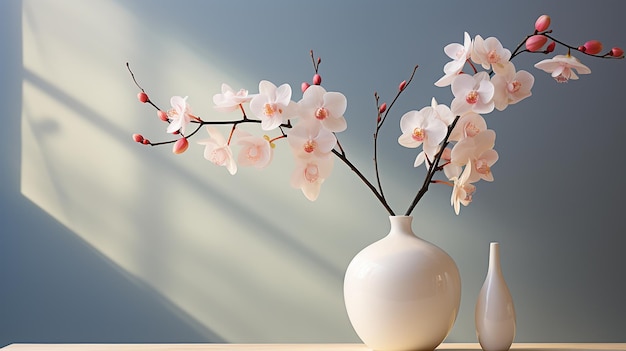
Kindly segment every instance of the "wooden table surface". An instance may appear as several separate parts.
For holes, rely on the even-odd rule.
[[[4,351],[58,351],[62,350],[75,351],[201,351],[214,351],[218,350],[231,351],[267,351],[271,350],[282,351],[311,351],[315,350],[322,351],[370,351],[364,344],[34,344],[18,343],[6,346],[0,349]],[[626,343],[514,343],[510,350],[515,351],[558,351],[581,350],[591,351],[602,350],[619,350],[626,351]],[[481,350],[479,343],[443,343],[436,350],[463,351]]]

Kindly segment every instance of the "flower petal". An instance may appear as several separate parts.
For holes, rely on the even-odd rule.
[[[337,92],[328,92],[323,95],[323,105],[330,111],[332,115],[339,117],[339,116],[343,116],[347,108],[347,100],[345,96],[341,93]]]
[[[284,106],[285,106],[289,105],[290,99],[291,101],[292,90],[289,84],[283,84],[276,89],[276,93],[275,102]]]

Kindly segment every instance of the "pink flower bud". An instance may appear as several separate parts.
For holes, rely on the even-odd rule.
[[[188,142],[187,138],[183,137],[175,142],[172,150],[174,154],[180,154],[186,151],[188,147]]]
[[[586,52],[586,47],[582,45],[578,47],[577,50],[584,53]]]
[[[151,144],[149,143],[151,142],[147,139],[143,139],[142,144],[147,145]]]
[[[382,103],[384,104],[380,105],[379,109],[379,113],[381,114],[385,112],[387,108],[387,104],[386,103]]]
[[[585,52],[586,53],[594,55],[600,53],[602,50],[603,46],[601,42],[597,40],[591,40],[589,41],[588,41],[584,44]]]
[[[140,143],[142,143],[144,139],[142,135],[138,134],[133,134],[133,136],[132,136],[134,141]]]
[[[145,103],[150,100],[149,99],[148,95],[144,92],[143,91],[137,94],[137,96],[138,100],[143,103]]]
[[[320,75],[319,74],[315,74],[312,81],[314,85],[320,85],[322,81],[322,79]]]
[[[611,56],[618,57],[622,57],[624,55],[624,51],[620,48],[619,47],[615,47],[611,49],[610,54]]]
[[[157,113],[158,117],[163,121],[167,122],[168,121],[168,117],[167,113],[161,110],[158,110]]]
[[[398,89],[400,90],[398,91],[403,91],[405,88],[407,84],[406,80],[402,81],[399,85]]]
[[[546,15],[542,15],[540,16],[539,16],[535,23],[535,27],[536,31],[541,32],[542,32],[548,29],[550,25],[551,21],[551,20],[550,16]]]
[[[302,82],[301,87],[301,89],[303,93],[309,88],[310,84],[306,82]]]
[[[553,52],[555,48],[556,44],[553,40],[546,48],[546,51],[549,53]]]
[[[525,45],[528,51],[534,52],[539,50],[544,46],[547,41],[547,37],[546,37],[542,35],[533,35],[526,40]]]

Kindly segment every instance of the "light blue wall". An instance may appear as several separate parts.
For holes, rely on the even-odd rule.
[[[420,66],[414,83],[396,106],[396,114],[428,105],[432,96],[449,105],[450,91],[432,86],[446,61],[442,46],[462,40],[463,32],[497,37],[510,49],[529,33],[538,14],[551,14],[557,37],[572,43],[595,39],[626,48],[626,35],[621,24],[625,7],[621,1],[475,2],[359,1],[91,1],[1,1],[0,6],[0,97],[4,111],[0,140],[2,162],[0,252],[0,346],[17,342],[357,342],[342,309],[341,285],[343,270],[354,253],[387,231],[387,214],[340,163],[313,205],[283,182],[291,167],[278,157],[274,170],[240,172],[235,179],[202,160],[198,146],[181,156],[173,156],[168,148],[150,149],[133,144],[129,135],[138,131],[157,138],[162,130],[151,110],[134,102],[135,89],[123,66],[129,60],[143,85],[163,107],[171,95],[186,95],[205,114],[224,77],[255,92],[259,79],[290,83],[298,96],[299,83],[312,75],[308,50],[321,54],[324,85],[348,96],[348,131],[339,136],[358,163],[368,167],[375,90],[387,100],[416,63]],[[518,314],[518,341],[626,342],[626,272],[624,206],[626,187],[621,138],[626,125],[623,108],[626,61],[605,61],[582,58],[594,73],[560,86],[531,65],[544,57],[529,55],[515,63],[536,75],[534,94],[528,101],[485,117],[498,136],[496,147],[500,155],[493,184],[481,183],[474,202],[456,217],[449,205],[449,189],[435,187],[415,211],[414,231],[445,249],[459,265],[463,282],[462,308],[448,341],[474,341],[473,304],[485,274],[489,241],[501,241],[504,273],[514,296]],[[380,136],[386,141],[382,153],[387,192],[398,212],[403,211],[419,171],[411,168],[414,152],[395,146],[396,120]],[[36,44],[24,51],[34,57],[22,57],[23,34],[34,33]],[[178,222],[172,222],[172,212],[183,200],[186,207]],[[73,50],[52,45],[59,39]],[[65,28],[70,23],[81,23],[80,27]],[[66,127],[69,120],[80,132]]]

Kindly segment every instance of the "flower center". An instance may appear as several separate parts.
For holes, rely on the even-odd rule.
[[[476,127],[474,123],[469,122],[469,123],[466,124],[465,129],[465,133],[467,137],[473,137],[477,135],[480,131],[479,128]]]
[[[479,94],[476,90],[473,90],[469,92],[468,93],[466,96],[466,102],[469,104],[474,104],[478,102]]]
[[[490,167],[486,161],[482,159],[478,159],[480,160],[477,160],[476,165],[475,167],[478,173],[483,174],[489,174],[490,172]]]
[[[566,77],[562,74],[559,75],[553,78],[559,83],[564,83],[568,81],[568,78]]]
[[[416,141],[420,142],[424,140],[425,136],[425,130],[419,127],[417,127],[413,130],[412,137],[415,141]]]
[[[304,145],[304,151],[308,153],[310,153],[314,151],[316,149],[317,145],[316,141],[314,140],[308,140]]]
[[[571,68],[566,66],[567,67],[563,67],[562,73],[555,77],[554,76],[555,80],[559,83],[563,83],[566,82],[570,79],[572,72]]]
[[[315,112],[315,118],[319,120],[323,120],[327,118],[329,115],[329,113],[327,109],[323,107],[319,107]]]
[[[178,117],[178,113],[175,109],[171,109],[167,111],[167,116],[171,119],[179,118]]]
[[[276,103],[266,103],[264,106],[264,112],[265,116],[270,117],[271,117],[278,113],[281,114],[282,114],[282,109],[280,109]]]
[[[247,153],[247,158],[254,161],[259,159],[260,155],[260,153],[258,149],[258,147],[250,147]]]
[[[217,165],[221,166],[225,165],[225,164],[228,159],[228,155],[226,151],[222,148],[214,150],[211,156],[211,162]]]
[[[519,91],[522,86],[522,83],[516,80],[509,84],[508,89],[510,93],[515,93]]]
[[[304,171],[304,176],[307,181],[311,183],[316,182],[318,179],[319,175],[319,171],[317,166],[313,164],[308,164]]]
[[[467,203],[471,203],[472,201],[472,197],[476,189],[477,188],[473,185],[471,184],[467,184],[463,186],[463,189],[465,193],[465,195],[462,201],[466,202]]]
[[[456,60],[459,60],[465,57],[466,56],[466,52],[464,48],[457,51],[455,57],[456,55]]]
[[[494,63],[498,63],[500,60],[500,56],[495,49],[493,50],[491,50],[487,55],[488,62],[492,64]]]

